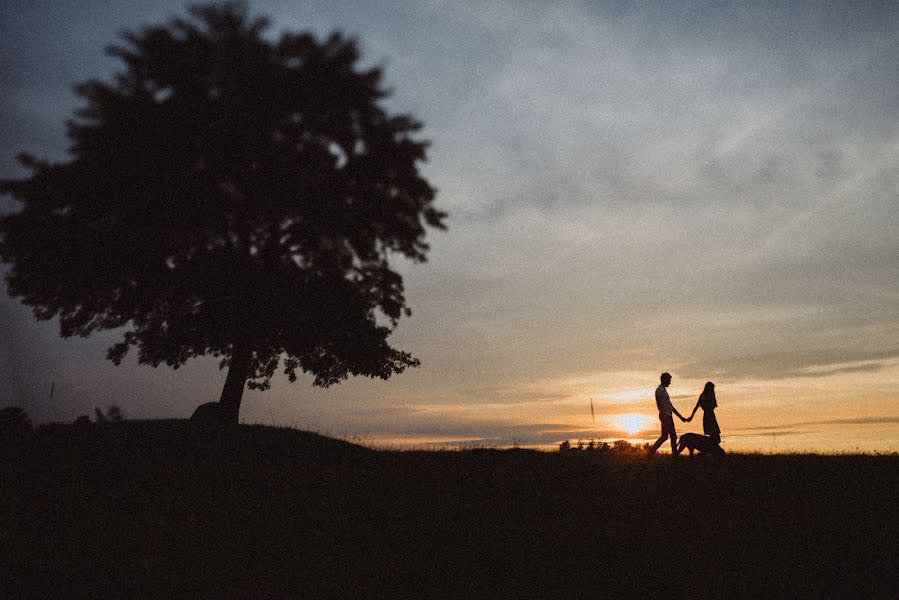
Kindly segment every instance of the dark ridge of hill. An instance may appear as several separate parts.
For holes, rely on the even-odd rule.
[[[31,443],[37,451],[51,456],[60,452],[75,456],[116,459],[129,458],[142,461],[150,459],[166,460],[202,456],[224,461],[262,461],[272,463],[309,462],[324,463],[370,457],[375,451],[356,444],[293,428],[261,425],[240,425],[226,430],[215,436],[199,436],[191,429],[188,421],[179,419],[127,420],[121,422],[83,425],[71,424],[48,424],[37,427]]]
[[[379,452],[304,431],[244,425],[216,439],[195,439],[184,421],[130,421],[105,425],[40,427],[26,444],[0,448],[0,595],[7,597],[72,598],[491,598],[680,597],[693,598],[894,598],[899,585],[899,456],[801,456],[728,455],[724,460],[661,456],[649,461],[639,455],[483,450],[423,452]]]

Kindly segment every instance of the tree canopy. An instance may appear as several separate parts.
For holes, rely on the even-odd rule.
[[[327,387],[351,375],[387,378],[419,363],[408,353],[392,348],[386,340],[401,317],[408,314],[402,279],[388,261],[396,254],[420,263],[427,258],[426,227],[443,228],[445,215],[433,206],[435,191],[418,170],[428,143],[414,137],[422,125],[409,115],[390,115],[380,104],[386,96],[380,68],[360,68],[357,42],[336,32],[321,41],[309,33],[283,33],[277,39],[266,37],[267,19],[249,17],[243,3],[192,7],[188,18],[123,34],[124,43],[106,49],[125,65],[110,83],[93,79],[76,88],[86,104],[69,124],[70,161],[54,164],[21,154],[31,177],[0,182],[0,190],[15,196],[23,208],[0,219],[0,258],[11,265],[7,277],[9,294],[32,306],[37,319],[59,318],[62,336],[86,336],[98,330],[124,328],[123,339],[107,351],[117,365],[134,345],[141,363],[176,367],[201,354],[219,357],[230,368],[221,399],[236,420],[244,387],[266,388],[280,364],[292,382],[298,369],[315,375],[314,384]]]

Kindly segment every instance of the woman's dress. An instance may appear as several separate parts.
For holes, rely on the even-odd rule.
[[[720,428],[717,422],[714,412],[714,408],[703,408],[703,432],[712,439],[715,443],[720,444],[721,439],[720,436]]]

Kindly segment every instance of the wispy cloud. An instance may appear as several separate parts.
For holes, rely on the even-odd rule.
[[[831,419],[812,421],[807,421],[778,425],[772,425],[749,427],[743,427],[735,430],[739,432],[760,431],[771,431],[790,430],[804,427],[822,425],[864,425],[868,424],[872,425],[885,424],[899,424],[899,417],[887,416],[879,417],[867,417],[849,418]]]

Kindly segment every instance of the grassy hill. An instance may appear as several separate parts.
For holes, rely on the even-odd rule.
[[[660,456],[650,462],[636,456],[484,450],[386,453],[292,429],[243,426],[215,441],[193,439],[184,421],[131,422],[83,427],[43,427],[25,444],[3,449],[0,464],[0,578],[10,597],[333,598],[494,598],[671,597],[895,597],[899,586],[899,456],[781,456],[731,455],[720,461]]]

